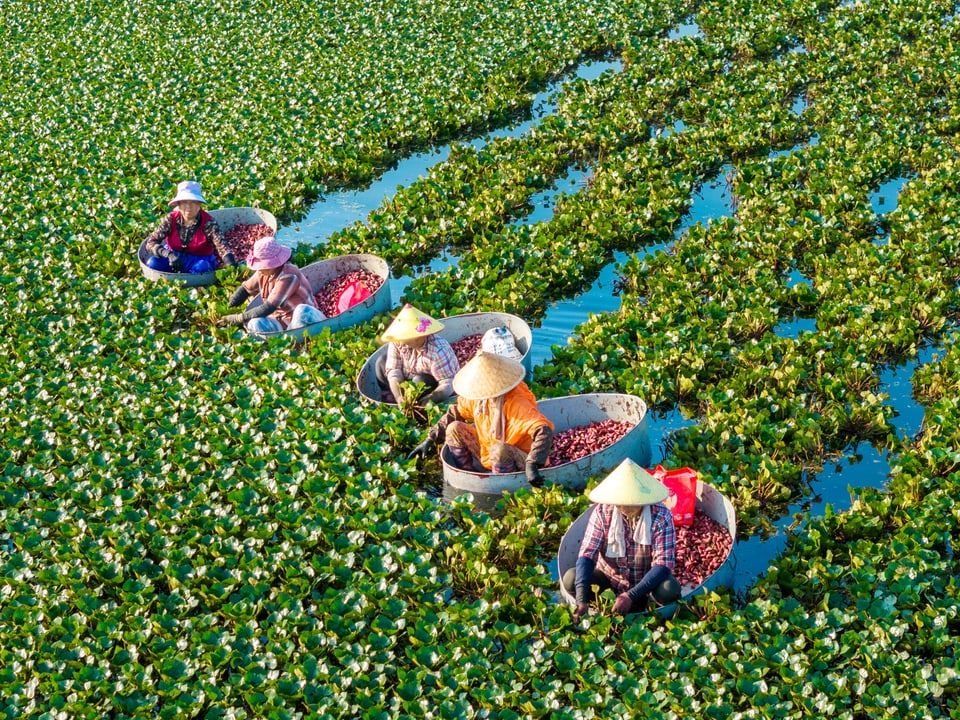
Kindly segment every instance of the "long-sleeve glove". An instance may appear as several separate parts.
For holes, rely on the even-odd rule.
[[[229,251],[224,258],[224,266],[231,267],[236,266],[237,262],[233,253]]]
[[[553,432],[549,426],[542,425],[537,428],[533,434],[531,444],[531,448],[526,459],[528,469],[531,463],[541,468],[545,466],[552,447],[553,439]],[[528,470],[528,481],[529,479],[529,468]]]
[[[634,603],[646,598],[660,583],[666,580],[671,576],[671,572],[669,568],[663,565],[652,565],[639,582],[628,590],[627,594]]]
[[[425,458],[435,445],[433,441],[428,438],[415,447],[408,455],[408,459],[420,458],[421,459]]]
[[[229,326],[238,326],[243,324],[244,322],[243,314],[237,313],[222,316],[221,320],[222,324]]]
[[[526,462],[525,471],[527,480],[532,487],[537,488],[542,488],[544,483],[544,479],[540,471],[540,467],[535,463]]]
[[[235,307],[241,305],[250,295],[249,293],[243,285],[240,285],[234,292],[229,299],[228,304],[229,307]]]
[[[576,568],[575,587],[575,598],[578,605],[588,605],[588,592],[596,565],[596,561],[587,557],[580,556],[577,560],[575,567]]]

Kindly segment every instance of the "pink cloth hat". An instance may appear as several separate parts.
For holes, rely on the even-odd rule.
[[[252,249],[246,257],[246,263],[251,270],[261,270],[277,268],[283,265],[288,261],[292,254],[292,248],[279,244],[274,236],[267,236],[256,241]]]
[[[195,181],[185,181],[179,183],[177,187],[177,194],[168,204],[168,206],[174,206],[182,201],[194,201],[202,203],[206,203],[206,201],[202,196],[201,188],[199,183]]]

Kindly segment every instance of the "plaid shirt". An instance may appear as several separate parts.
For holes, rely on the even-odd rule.
[[[584,538],[581,543],[579,556],[596,561],[596,568],[610,578],[612,587],[618,594],[626,592],[639,583],[653,565],[664,565],[672,571],[675,565],[676,534],[671,511],[661,503],[651,504],[651,533],[652,545],[638,545],[625,523],[625,539],[626,551],[623,558],[612,559],[605,557],[607,538],[614,506],[601,504],[596,506],[588,522]]]
[[[460,368],[458,359],[450,343],[437,335],[429,335],[421,349],[415,349],[403,343],[389,343],[384,369],[387,378],[394,373],[400,373],[399,382],[419,373],[429,373],[439,382],[452,378]]]
[[[160,256],[160,248],[168,248],[167,239],[171,233],[173,223],[172,212],[163,217],[153,232],[146,238],[145,249],[152,256],[156,257]],[[232,252],[226,243],[221,229],[215,219],[211,217],[207,221],[204,227],[204,233],[214,246],[221,258],[226,258],[227,254]],[[177,222],[178,233],[185,248],[189,244],[200,225],[199,213],[193,224],[187,226],[181,214]]]

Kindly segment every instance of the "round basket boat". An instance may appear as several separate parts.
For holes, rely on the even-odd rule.
[[[383,282],[376,292],[361,302],[332,317],[296,329],[254,334],[260,338],[287,336],[298,338],[315,335],[328,328],[333,333],[372,319],[375,315],[387,312],[391,305],[389,281],[389,267],[385,260],[375,255],[367,254],[349,254],[324,260],[305,266],[301,271],[310,284],[314,294],[331,281],[355,271],[364,271],[372,273],[382,278]],[[255,308],[263,302],[259,295],[249,302],[248,308]]]
[[[636,396],[614,393],[594,393],[545,399],[538,402],[539,411],[553,423],[555,433],[595,422],[611,420],[630,423],[633,427],[617,441],[578,460],[558,465],[546,465],[541,471],[545,484],[561,485],[571,489],[583,489],[590,477],[611,471],[627,457],[644,466],[649,465],[651,455],[646,402]],[[459,469],[453,463],[444,445],[440,453],[444,480],[452,486],[462,491],[487,494],[496,494],[530,487],[524,472],[497,474],[490,472],[480,473]]]
[[[699,593],[705,593],[723,587],[732,587],[734,580],[736,561],[734,550],[736,540],[736,516],[734,508],[729,499],[708,483],[698,481],[697,486],[696,512],[703,513],[723,526],[729,533],[732,540],[730,550],[722,563],[712,574],[696,585],[684,584],[681,590],[681,600],[686,600]],[[557,556],[557,563],[560,582],[559,594],[562,601],[571,606],[576,607],[576,599],[563,585],[562,579],[566,571],[575,566],[586,530],[588,521],[596,505],[592,505],[574,521],[562,537]],[[657,608],[657,612],[664,617],[672,617],[676,612],[678,603],[671,603]]]
[[[258,208],[248,207],[232,207],[208,211],[217,222],[223,233],[240,224],[265,224],[276,233],[278,227],[276,219],[272,213]],[[149,256],[146,251],[146,241],[140,244],[138,252],[138,258],[143,275],[149,279],[173,282],[189,287],[210,285],[216,283],[216,271],[195,274],[185,273],[161,272],[149,267],[147,263]]]
[[[514,337],[515,345],[522,356],[521,361],[527,372],[527,379],[531,378],[532,370],[532,331],[526,321],[516,315],[500,312],[479,312],[452,316],[438,319],[445,327],[437,334],[452,344],[457,341],[470,336],[483,333],[495,327],[507,327]],[[395,403],[383,403],[375,369],[380,358],[386,356],[388,346],[384,344],[369,357],[359,371],[357,379],[357,388],[363,398],[371,402],[395,405]]]

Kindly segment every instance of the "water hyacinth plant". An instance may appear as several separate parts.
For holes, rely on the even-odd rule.
[[[2,4],[0,210],[8,225],[0,246],[1,329],[0,448],[0,716],[25,718],[592,717],[956,718],[957,708],[957,459],[958,171],[957,26],[953,1],[737,0],[458,2],[277,2],[141,5],[13,1]],[[213,207],[262,206],[288,225],[335,187],[362,187],[398,159],[440,141],[455,141],[449,158],[390,198],[367,219],[293,255],[299,265],[348,252],[375,252],[403,274],[456,248],[456,266],[416,276],[402,298],[438,317],[488,309],[517,313],[535,325],[553,300],[576,296],[620,252],[621,309],[585,318],[572,341],[535,368],[531,386],[541,398],[596,390],[634,393],[657,409],[688,408],[697,420],[675,436],[668,464],[693,467],[735,502],[743,536],[759,533],[808,489],[811,473],[872,443],[888,453],[891,472],[882,487],[858,491],[850,511],[803,517],[768,571],[749,589],[694,598],[671,622],[596,617],[578,626],[556,600],[551,564],[560,536],[588,501],[558,488],[511,495],[490,513],[463,499],[448,503],[407,456],[424,430],[397,408],[362,403],[352,381],[390,319],[382,315],[346,333],[320,334],[295,348],[279,339],[264,345],[210,324],[211,308],[224,312],[230,284],[188,289],[142,279],[134,253],[179,179],[200,179]],[[532,95],[585,59],[618,57],[623,69],[565,85],[553,111],[526,134],[476,147],[470,141],[529,112]],[[920,433],[904,436],[879,378],[883,368],[910,360],[929,345],[938,349],[914,380],[927,414]],[[519,226],[533,197],[573,169],[590,168],[590,182],[559,197],[549,221]],[[684,224],[697,192],[722,174],[736,199],[726,217]],[[894,210],[875,212],[870,194],[895,177],[906,179]],[[814,328],[793,334],[783,328],[799,318]],[[671,37],[681,22],[698,32]]]

